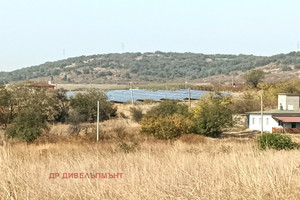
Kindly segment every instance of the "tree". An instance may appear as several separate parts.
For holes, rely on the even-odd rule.
[[[2,86],[1,84],[0,89],[0,126],[2,123],[6,127],[8,123],[10,123],[13,118],[12,100],[12,96],[11,92],[6,89],[4,85]]]
[[[58,89],[58,90],[53,91],[51,101],[52,99],[51,105],[53,108],[55,112],[54,115],[54,119],[56,122],[60,122],[64,123],[66,120],[68,116],[69,108],[69,101],[66,95],[66,90],[62,89]]]
[[[55,117],[58,113],[58,109],[57,111],[55,107],[56,101],[57,103],[56,98],[55,91],[47,89],[48,88],[38,86],[34,83],[29,81],[24,82],[14,83],[9,86],[8,90],[11,91],[12,99],[14,107],[10,109],[16,114],[20,113],[22,110],[27,109],[35,109],[41,112],[41,113],[45,118],[48,121],[53,122],[55,121]]]
[[[194,125],[194,129],[195,133],[211,137],[219,137],[222,133],[222,129],[232,125],[232,112],[230,107],[231,103],[231,97],[223,97],[219,95],[209,94],[209,96],[205,98],[201,99],[196,107],[193,111],[194,117],[193,116]]]
[[[244,77],[246,81],[246,83],[251,85],[255,88],[257,88],[258,83],[262,82],[262,79],[264,79],[264,72],[261,70],[254,69],[249,71],[244,75]]]
[[[97,112],[97,101],[99,101],[100,105],[99,113],[100,119],[100,121],[108,120],[110,117],[114,117],[116,114],[116,110],[110,102],[107,102],[107,97],[105,93],[101,91],[95,89],[91,89],[86,93],[84,94],[80,93],[75,96],[75,98],[71,98],[70,106],[80,114],[84,116],[85,117],[85,121],[89,121],[89,120],[93,122],[96,120]]]
[[[17,115],[17,116],[13,121],[11,126],[7,129],[6,134],[9,137],[14,138],[18,138],[27,142],[31,142],[41,135],[43,130],[47,130],[48,128],[45,119],[42,114],[42,113],[37,110],[33,109],[25,109]]]

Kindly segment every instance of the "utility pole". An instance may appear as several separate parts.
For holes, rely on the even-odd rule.
[[[189,104],[189,108],[191,108],[191,97],[190,88],[188,88],[188,96]]]
[[[168,90],[168,86],[167,75],[167,70],[166,72],[166,90]]]
[[[130,89],[131,97],[131,101],[132,105],[134,105],[133,94],[132,86],[132,82],[130,82]]]
[[[261,92],[261,97],[260,95],[261,99],[261,134],[263,134],[263,89]]]
[[[100,104],[99,106],[99,101],[97,101],[97,143],[99,140],[99,110]]]

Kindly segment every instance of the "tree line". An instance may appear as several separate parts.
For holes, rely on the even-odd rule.
[[[4,86],[5,85],[0,86],[0,125],[6,130],[6,134],[10,137],[14,137],[28,141],[32,141],[42,134],[43,130],[47,130],[47,124],[60,123],[69,123],[75,126],[83,122],[94,122],[96,118],[97,106],[96,102],[99,101],[101,106],[100,113],[100,120],[104,121],[116,116],[116,110],[112,103],[106,101],[106,94],[102,91],[92,89],[83,94],[79,94],[69,100],[66,95],[66,91],[61,89],[57,90],[47,88],[39,86],[33,82],[19,82]]]

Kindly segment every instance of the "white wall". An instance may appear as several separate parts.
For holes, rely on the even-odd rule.
[[[263,115],[263,131],[273,132],[272,131],[272,127],[278,128],[282,126],[279,126],[277,121],[272,118],[272,115]],[[256,130],[261,131],[261,122],[260,124],[261,115],[257,115],[259,114],[255,115],[249,115],[249,129],[252,130]],[[268,119],[268,123],[267,125],[267,121]]]

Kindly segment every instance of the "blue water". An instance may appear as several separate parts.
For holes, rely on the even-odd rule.
[[[188,97],[188,90],[184,89],[179,90],[175,91],[161,90],[156,91],[146,90],[139,90],[141,89],[135,90],[136,89],[132,90],[133,101],[149,99],[157,101],[163,99],[173,99],[180,100],[187,99]],[[108,96],[108,101],[121,102],[130,102],[131,100],[131,90],[109,90],[106,92],[107,98]],[[210,92],[208,91],[190,90],[192,100],[193,99],[200,99],[203,93],[204,94]],[[68,98],[76,96],[76,92],[67,92],[67,96]],[[226,94],[223,95],[227,95],[227,92]]]

